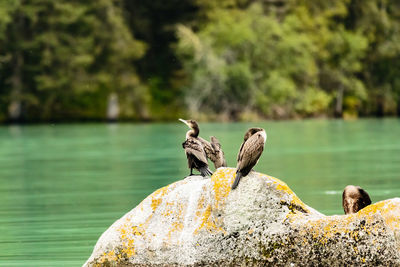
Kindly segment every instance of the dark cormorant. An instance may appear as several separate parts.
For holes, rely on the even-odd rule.
[[[216,170],[220,167],[226,167],[227,165],[224,155],[224,153],[222,150],[221,145],[219,141],[215,136],[211,136],[210,138],[211,142],[207,141],[199,136],[196,138],[200,141],[203,146],[207,158],[211,160],[214,164]],[[181,121],[185,123],[185,125],[187,121],[182,119],[178,119]],[[197,124],[197,128],[199,129],[198,124],[193,120],[191,120]]]
[[[263,151],[264,147],[267,137],[265,130],[261,128],[250,128],[244,136],[244,140],[241,146],[238,154],[237,163],[237,167],[236,176],[233,184],[231,189],[235,189],[238,185],[241,178],[248,175],[248,174],[257,163]]]
[[[371,200],[367,192],[360,187],[358,186],[357,186],[350,185],[346,186],[343,192],[342,199],[342,203],[344,210],[345,214],[349,214],[356,213],[360,210],[367,206],[371,204]]]
[[[193,120],[188,120],[178,119],[187,125],[191,129],[186,134],[186,140],[182,145],[185,150],[186,155],[188,160],[188,166],[190,170],[190,175],[193,175],[193,167],[200,172],[202,176],[211,176],[212,174],[211,170],[208,167],[208,163],[206,153],[204,147],[202,143],[198,138],[199,132],[199,128],[197,122]]]

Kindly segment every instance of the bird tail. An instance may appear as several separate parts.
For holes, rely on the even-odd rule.
[[[203,166],[205,167],[201,167],[199,170],[202,176],[204,177],[209,176],[211,177],[213,173],[211,171],[208,167],[209,166]]]
[[[240,172],[236,172],[236,176],[233,184],[232,185],[232,190],[236,188],[237,187],[239,183],[241,178],[242,178],[242,173]]]

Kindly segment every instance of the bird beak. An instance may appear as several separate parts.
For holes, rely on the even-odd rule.
[[[187,121],[180,118],[179,121],[183,122],[184,123],[189,127],[190,127],[189,123]]]

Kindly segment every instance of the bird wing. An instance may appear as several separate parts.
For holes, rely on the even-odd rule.
[[[245,141],[241,144],[237,158],[237,162],[239,162],[241,159],[243,155],[243,151],[242,153],[243,147],[246,141]]]
[[[215,152],[213,147],[210,142],[200,137],[196,138],[200,141],[203,147],[206,154],[206,157],[210,159],[211,161],[215,162],[216,158],[215,156]]]
[[[221,145],[219,141],[215,136],[211,136],[210,138],[211,142],[211,146],[212,146],[214,150],[215,162],[213,159],[214,164],[216,169],[220,167],[225,167],[227,166],[223,150],[222,151]]]
[[[237,168],[238,170],[247,169],[251,170],[257,162],[261,155],[263,151],[264,147],[264,140],[263,138],[259,133],[252,135],[247,141],[243,143],[238,156],[238,161]]]
[[[197,158],[199,160],[207,165],[208,165],[208,163],[205,152],[203,148],[203,146],[201,142],[193,138],[188,138],[183,144],[186,154],[191,154]]]
[[[213,149],[216,153],[217,154],[219,153],[221,149],[221,145],[219,141],[215,136],[212,136],[210,137],[211,145]]]

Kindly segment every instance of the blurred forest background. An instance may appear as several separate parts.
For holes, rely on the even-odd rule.
[[[123,120],[169,120],[181,116],[195,116],[202,119],[221,120],[275,119],[317,117],[400,116],[400,0],[326,0],[320,1],[298,0],[150,0],[94,0],[90,1],[68,0],[0,0],[0,122],[14,121],[27,122],[118,119]]]

